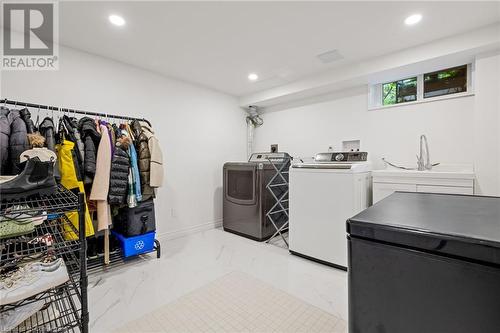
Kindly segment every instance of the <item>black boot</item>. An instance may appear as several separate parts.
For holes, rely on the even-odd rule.
[[[37,194],[42,195],[49,195],[54,193],[58,190],[54,176],[54,162],[42,162],[37,156],[28,160],[24,169],[18,176],[6,182],[0,183],[0,199],[5,200],[23,198]]]
[[[19,110],[19,112],[20,116],[25,123],[26,124],[27,132],[28,134],[37,132],[34,124],[31,118],[31,114],[29,110],[26,108],[23,109]]]

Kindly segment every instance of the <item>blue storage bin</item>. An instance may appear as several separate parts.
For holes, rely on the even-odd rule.
[[[153,251],[154,248],[155,232],[151,232],[141,235],[130,237],[126,237],[112,230],[112,234],[120,241],[124,257],[136,256],[137,255]]]

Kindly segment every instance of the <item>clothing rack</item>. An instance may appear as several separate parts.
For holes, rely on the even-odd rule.
[[[39,109],[40,110],[48,110],[72,114],[79,114],[87,116],[94,116],[106,118],[144,121],[151,127],[151,123],[147,119],[120,115],[115,115],[107,113],[102,113],[90,111],[67,108],[39,104],[21,101],[12,100],[5,98],[0,100],[0,105],[5,105],[7,104],[22,107]],[[112,255],[110,255],[109,250],[104,257],[88,258],[86,263],[92,271],[97,271],[97,268],[101,268],[103,267],[108,268],[122,263],[127,260],[121,257],[121,251],[118,251]],[[155,240],[154,250],[148,253],[155,252],[158,259],[161,255],[161,248],[159,240]],[[105,236],[109,247],[109,230],[105,230]],[[86,272],[87,267],[85,267]]]
[[[88,116],[109,117],[114,119],[133,120],[137,120],[146,122],[151,127],[151,123],[145,118],[140,118],[118,115],[114,115],[106,113],[102,113],[89,111],[51,106],[32,103],[25,102],[6,99],[1,99],[0,104],[8,104],[18,106],[23,106],[29,108],[34,108],[46,110],[56,111],[58,112],[80,114]]]

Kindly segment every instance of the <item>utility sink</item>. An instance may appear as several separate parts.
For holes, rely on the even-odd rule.
[[[431,170],[420,171],[416,170],[408,170],[400,169],[390,166],[385,169],[377,170],[372,171],[373,175],[396,177],[411,177],[434,178],[450,178],[471,179],[475,178],[474,170],[472,165],[462,164],[445,164],[441,165],[434,166]]]

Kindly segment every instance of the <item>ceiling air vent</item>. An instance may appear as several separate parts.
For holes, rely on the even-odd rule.
[[[317,55],[317,57],[321,62],[325,64],[340,60],[344,58],[338,51],[339,50],[331,50]]]

